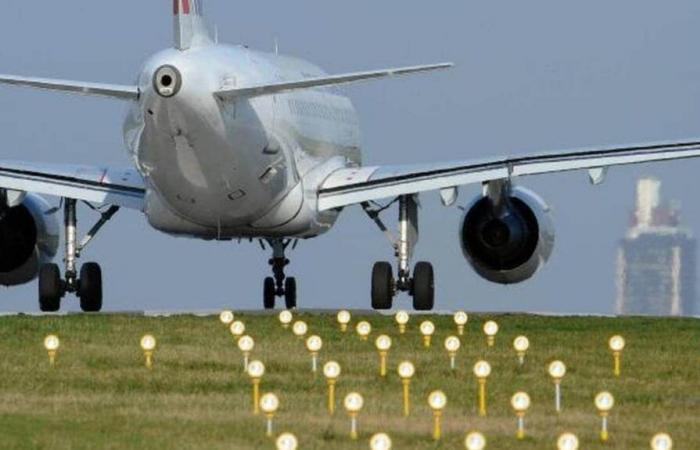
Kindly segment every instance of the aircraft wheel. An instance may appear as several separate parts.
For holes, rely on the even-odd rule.
[[[275,307],[276,288],[274,279],[271,277],[267,277],[264,281],[264,291],[263,296],[264,304],[264,308],[268,310],[276,308]]]
[[[287,309],[295,309],[297,306],[297,287],[296,278],[292,277],[288,277],[285,281],[285,305]]]
[[[434,305],[434,273],[433,266],[427,262],[418,262],[415,267],[413,277],[413,305],[415,310],[422,311],[429,311],[433,309]]]
[[[81,268],[80,273],[78,294],[82,311],[87,312],[99,312],[102,308],[103,293],[102,288],[102,272],[100,266],[96,263],[90,262],[84,264]]]
[[[60,303],[63,292],[62,282],[58,265],[54,264],[45,264],[40,267],[38,286],[40,310],[43,312],[57,312],[60,308]]]
[[[393,301],[393,277],[392,266],[387,262],[376,262],[373,267],[372,273],[371,296],[372,308],[376,310],[386,310],[391,309]]]

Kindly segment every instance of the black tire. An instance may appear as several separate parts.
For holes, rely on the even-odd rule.
[[[276,287],[274,279],[271,277],[267,277],[264,281],[263,300],[265,310],[270,310],[275,308],[276,292]]]
[[[38,285],[40,310],[43,312],[57,312],[60,308],[60,302],[63,295],[63,287],[59,267],[55,264],[45,264],[40,267]]]
[[[96,263],[90,262],[83,265],[80,271],[78,295],[80,299],[80,305],[83,312],[99,312],[102,308],[103,293],[102,288],[102,272],[100,266]]]
[[[433,266],[427,262],[418,262],[414,268],[413,281],[413,305],[415,310],[420,311],[429,311],[433,309],[434,305],[434,273]]]
[[[387,310],[392,308],[393,300],[393,270],[391,264],[387,262],[378,262],[374,264],[372,272],[371,289],[371,298],[372,308],[376,310]]]
[[[297,287],[296,278],[292,277],[288,277],[285,281],[285,305],[288,310],[296,309],[297,305]]]

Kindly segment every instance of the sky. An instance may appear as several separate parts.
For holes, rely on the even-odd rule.
[[[447,61],[457,64],[452,71],[353,86],[347,89],[360,115],[365,163],[373,165],[460,160],[587,147],[700,137],[700,58],[696,58],[700,32],[700,2],[689,0],[666,2],[639,0],[564,2],[554,0],[486,2],[407,2],[399,0],[338,2],[300,0],[240,2],[204,0],[208,20],[217,27],[219,40],[271,51],[277,39],[281,52],[313,61],[331,73]],[[558,241],[549,264],[531,280],[516,286],[493,285],[477,276],[461,255],[458,234],[462,211],[441,206],[437,194],[423,194],[416,260],[430,260],[436,269],[436,309],[608,314],[614,311],[616,249],[633,209],[635,182],[642,175],[662,179],[664,198],[681,201],[683,223],[700,231],[698,160],[611,169],[604,185],[590,186],[585,172],[517,179],[518,183],[539,193],[552,206]],[[122,210],[83,254],[82,262],[97,260],[104,268],[105,310],[191,310],[260,308],[268,256],[256,243],[211,243],[167,236],[151,229],[140,212]],[[147,56],[172,45],[171,0],[122,0],[118,2],[24,0],[5,4],[0,19],[0,73],[131,84]],[[120,130],[127,106],[119,102],[6,87],[0,87],[1,158],[58,163],[129,165]],[[299,306],[311,308],[369,308],[370,270],[376,260],[394,261],[391,245],[358,208],[347,208],[334,229],[320,238],[302,242],[292,254],[288,274],[299,278]],[[37,311],[36,282],[0,291],[0,311]],[[464,187],[458,202],[464,206],[478,194],[479,187]],[[79,218],[84,232],[97,218],[83,210]],[[78,310],[78,301],[68,296],[63,309]],[[397,307],[410,307],[410,299],[404,295],[396,300]]]

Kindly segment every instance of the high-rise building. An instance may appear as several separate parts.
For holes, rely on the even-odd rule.
[[[655,178],[645,178],[638,181],[636,211],[632,214],[631,223],[626,236],[620,243],[617,262],[617,313],[624,315],[648,315],[671,316],[693,315],[695,306],[696,264],[696,242],[689,230],[680,226],[680,211],[677,204],[666,204],[661,201],[660,194],[661,183]]]

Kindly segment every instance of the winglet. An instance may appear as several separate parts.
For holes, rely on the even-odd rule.
[[[203,16],[202,0],[173,0],[174,27],[175,45],[178,50],[185,50],[200,45],[204,45],[211,42],[211,38],[204,23]]]

